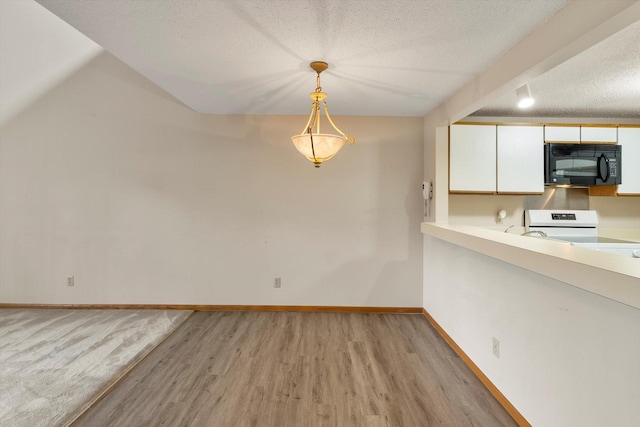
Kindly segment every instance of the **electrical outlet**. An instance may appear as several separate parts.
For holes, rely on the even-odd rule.
[[[281,288],[281,279],[280,277],[276,277],[274,281],[274,288]]]
[[[493,337],[493,354],[496,358],[500,358],[500,341],[495,337]]]
[[[74,276],[70,276],[68,277],[67,278],[67,286],[74,286]]]

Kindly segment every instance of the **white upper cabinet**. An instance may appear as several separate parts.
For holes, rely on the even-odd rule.
[[[552,143],[557,142],[565,142],[580,143],[580,126],[544,126],[544,141]]]
[[[500,193],[542,193],[544,189],[544,143],[543,126],[453,125],[450,128],[450,175],[449,188],[451,192]]]
[[[450,130],[450,172],[449,189],[453,192],[488,192],[492,193],[496,191],[496,125],[451,125]]]
[[[631,194],[640,195],[640,128],[630,128],[620,127],[618,130],[618,144],[622,146],[622,162],[621,166],[622,178],[622,184],[618,185],[617,190],[617,194]]]
[[[544,128],[544,141],[548,143],[606,143],[615,144],[617,141],[617,128],[610,126],[581,126],[577,125],[573,126],[552,126],[546,125]]]
[[[618,140],[617,131],[617,127],[597,127],[583,126],[580,128],[581,132],[581,143],[608,143],[615,144]]]
[[[544,193],[544,149],[543,126],[497,126],[497,193]]]
[[[617,144],[622,145],[622,160],[621,165],[622,183],[608,195],[640,195],[640,127],[595,126],[591,125],[555,126],[529,125],[525,126],[509,125],[451,125],[449,147],[449,191],[455,193],[540,194],[544,192],[544,142],[548,143]]]

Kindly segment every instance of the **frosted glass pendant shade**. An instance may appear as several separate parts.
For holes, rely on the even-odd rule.
[[[300,134],[291,137],[294,147],[309,160],[314,163],[315,167],[319,167],[321,163],[330,159],[336,155],[340,149],[344,146],[346,139],[340,136],[328,134]]]
[[[312,101],[311,112],[307,123],[300,134],[292,136],[291,139],[296,149],[302,154],[318,168],[324,162],[334,157],[346,143],[352,144],[356,141],[354,137],[348,136],[337,127],[329,114],[328,108],[325,100],[327,96],[322,90],[320,83],[320,73],[327,69],[328,65],[324,62],[317,61],[310,64],[311,68],[317,73],[317,78],[316,91],[309,94]],[[326,120],[339,135],[322,133],[320,130],[320,121],[321,111],[324,111]]]

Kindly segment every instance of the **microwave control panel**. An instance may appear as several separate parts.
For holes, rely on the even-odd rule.
[[[617,160],[616,158],[612,158],[610,159],[609,160],[609,164],[610,176],[613,177],[617,177],[618,175]]]

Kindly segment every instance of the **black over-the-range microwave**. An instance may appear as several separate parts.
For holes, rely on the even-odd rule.
[[[621,158],[622,150],[620,145],[606,144],[574,144],[550,143],[545,145],[544,151],[545,163],[545,184],[561,184],[583,186],[612,185],[621,184]]]

